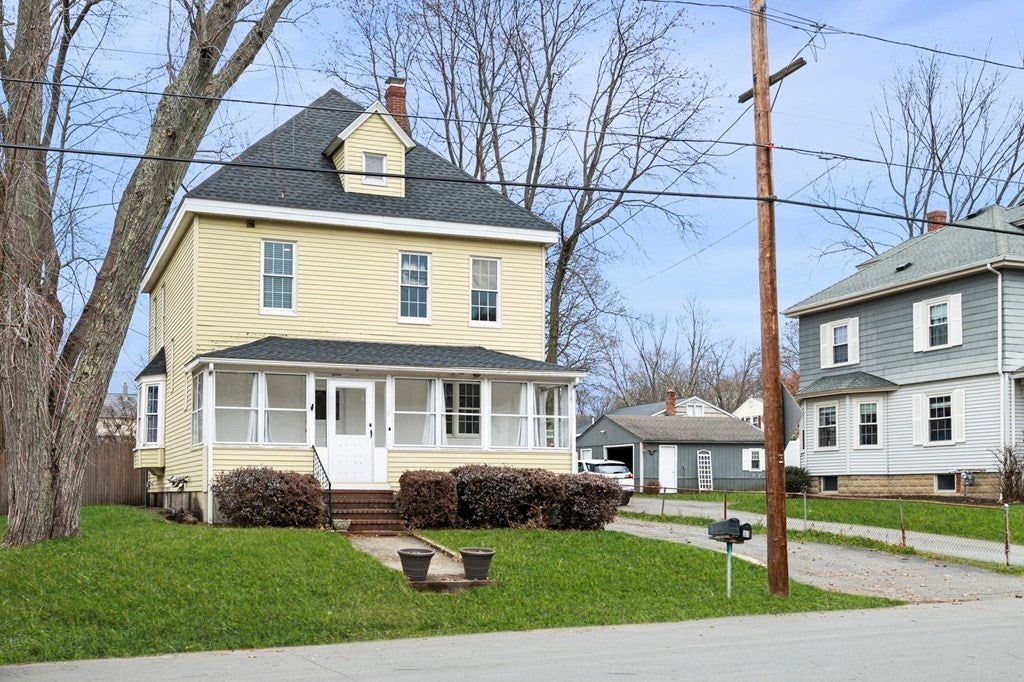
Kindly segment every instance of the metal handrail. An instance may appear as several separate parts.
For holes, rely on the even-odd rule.
[[[316,446],[312,447],[314,458],[313,465],[314,475],[326,493],[326,497],[328,514],[329,519],[333,522],[332,507],[332,491],[330,478],[321,460],[317,451]]]

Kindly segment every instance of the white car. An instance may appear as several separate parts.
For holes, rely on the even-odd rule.
[[[578,463],[577,473],[590,473],[615,479],[622,488],[622,505],[628,504],[634,492],[634,478],[628,467],[622,462],[614,460],[594,459],[580,459]]]

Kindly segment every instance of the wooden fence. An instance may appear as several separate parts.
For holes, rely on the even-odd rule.
[[[94,443],[88,458],[83,486],[83,504],[120,504],[142,506],[145,502],[145,471],[133,469],[133,443],[122,441]],[[3,451],[0,449],[0,516],[8,513],[8,489],[6,461]]]

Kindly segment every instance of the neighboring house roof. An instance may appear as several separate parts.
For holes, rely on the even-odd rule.
[[[739,419],[729,416],[694,417],[678,416],[649,416],[605,415],[607,419],[625,429],[643,441],[671,443],[711,443],[720,442],[763,443],[764,433],[759,429]]]
[[[344,191],[332,161],[323,151],[367,109],[331,89],[303,110],[242,152],[235,162],[297,168],[315,168],[333,172],[310,172],[231,166],[224,166],[188,193],[187,197],[287,208],[452,222],[547,231],[555,230],[552,225],[485,185],[479,184],[408,179],[405,184],[405,197],[397,197]],[[415,145],[406,155],[406,176],[473,179],[422,145]]]
[[[123,406],[128,405],[135,406],[137,399],[137,395],[132,393],[120,392],[111,392],[106,394],[101,408],[100,417],[109,416],[112,411],[115,412]],[[121,416],[119,413],[113,416]]]
[[[606,414],[612,415],[637,416],[647,416],[664,415],[666,402],[663,400],[661,401],[619,408],[610,411]],[[730,413],[697,396],[691,396],[684,398],[677,398],[676,403],[676,409],[678,410],[688,404],[701,404],[719,414],[724,416]]]
[[[854,299],[868,298],[922,285],[941,279],[959,276],[975,270],[984,270],[985,264],[1007,260],[1024,262],[1024,206],[1009,208],[992,205],[967,219],[957,222],[1004,231],[1010,234],[948,226],[911,239],[890,249],[859,265],[857,272],[797,303],[785,311],[786,315],[796,317],[806,313],[835,306]]]
[[[498,370],[570,374],[585,374],[580,371],[554,364],[520,357],[476,346],[452,346],[405,344],[347,341],[269,336],[250,343],[201,354],[195,360],[241,360],[285,363],[422,368],[436,368],[478,370]]]
[[[804,398],[817,395],[825,395],[845,393],[888,391],[893,391],[898,388],[898,384],[872,374],[858,371],[821,377],[799,392],[799,397]]]
[[[136,377],[136,381],[142,377],[157,376],[166,374],[166,361],[164,348],[161,348],[142,371]]]
[[[577,436],[586,431],[596,420],[594,417],[586,415],[577,415],[575,419],[575,427]]]

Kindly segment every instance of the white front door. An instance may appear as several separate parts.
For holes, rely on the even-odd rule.
[[[659,445],[659,486],[670,491],[675,492],[678,486],[677,465],[677,445]]]
[[[368,483],[374,481],[374,382],[342,380],[329,380],[327,387],[327,426],[328,460],[326,465],[332,484],[355,483]]]

